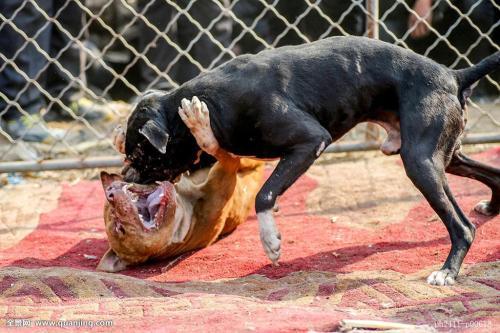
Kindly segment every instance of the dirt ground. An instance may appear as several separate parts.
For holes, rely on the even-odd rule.
[[[489,197],[489,190],[477,182],[450,176],[451,185],[461,207],[478,228],[474,244],[468,255],[456,285],[451,287],[428,286],[425,281],[427,275],[444,261],[449,249],[449,240],[444,226],[406,177],[398,157],[384,157],[377,152],[358,154],[328,155],[317,162],[279,201],[280,209],[276,216],[283,239],[280,267],[270,266],[260,246],[256,219],[254,215],[232,234],[206,249],[185,255],[173,261],[155,263],[127,270],[120,274],[96,273],[95,266],[107,248],[102,217],[103,196],[96,170],[34,174],[25,176],[23,184],[0,186],[0,332],[7,324],[6,318],[60,320],[113,320],[112,328],[95,328],[91,331],[122,331],[126,329],[156,331],[335,331],[341,319],[375,319],[429,326],[439,331],[494,332],[499,328],[500,270],[499,217],[484,217],[471,210],[476,202]],[[481,160],[500,167],[500,148],[490,148],[474,155]],[[40,331],[54,331],[46,328],[35,328]]]

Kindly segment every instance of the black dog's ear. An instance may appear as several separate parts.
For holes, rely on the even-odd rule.
[[[169,138],[169,136],[165,129],[159,124],[153,120],[148,120],[139,131],[139,132],[147,138],[150,143],[160,152],[164,155],[166,152],[166,148]]]

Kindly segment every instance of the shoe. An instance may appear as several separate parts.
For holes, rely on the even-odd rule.
[[[83,118],[90,121],[94,121],[109,117],[111,111],[109,109],[105,104],[101,104],[84,97],[83,97],[70,103],[68,106],[75,115]],[[75,119],[65,110],[59,109],[53,109],[49,111],[43,116],[46,121],[66,121]]]
[[[57,129],[50,129],[44,125],[42,119],[37,115],[23,115],[19,117],[8,121],[0,120],[0,127],[15,140],[19,139],[26,142],[37,142],[39,143],[52,141],[49,139],[59,139],[63,137],[64,131]]]

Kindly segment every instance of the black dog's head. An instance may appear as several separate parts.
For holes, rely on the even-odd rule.
[[[183,172],[190,171],[213,164],[214,160],[207,156],[202,156],[200,163],[196,163],[200,149],[191,133],[182,121],[178,114],[178,108],[180,104],[174,94],[155,91],[144,94],[128,119],[125,140],[126,165],[122,172],[125,181],[139,183],[150,183],[154,181],[172,181]]]

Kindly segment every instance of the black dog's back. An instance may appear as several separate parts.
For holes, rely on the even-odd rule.
[[[176,113],[182,99],[197,96],[208,104],[210,110],[212,130],[223,148],[236,154],[264,158],[280,158],[291,142],[297,141],[300,123],[315,120],[329,132],[333,140],[338,139],[358,123],[376,118],[378,110],[386,110],[399,117],[400,101],[414,91],[439,89],[459,97],[458,73],[412,51],[383,42],[362,37],[332,37],[312,43],[267,50],[255,55],[240,56],[187,82],[175,91],[158,98],[159,105],[157,121],[169,136],[165,154],[156,151],[139,132],[144,122],[133,122],[137,117],[130,117],[126,143],[127,157],[141,155],[138,149],[147,150],[147,164],[140,157],[131,163],[145,171],[134,180],[172,178],[181,172],[191,168],[196,158],[197,147],[192,137]],[[473,78],[491,69],[493,61],[489,59],[488,66],[477,66],[483,70],[464,70],[462,77]]]
[[[277,138],[290,135],[282,125],[286,120],[301,122],[304,117],[312,117],[328,130],[335,140],[361,121],[367,120],[374,109],[398,110],[399,88],[403,85],[418,85],[422,82],[430,82],[454,93],[458,92],[456,82],[450,79],[449,69],[411,51],[383,42],[361,37],[333,37],[312,43],[263,51],[258,54],[238,57],[212,71],[198,77],[180,88],[181,96],[196,95],[208,101],[210,107],[212,127],[223,148],[241,155],[251,155],[263,158],[280,157],[287,140]]]

